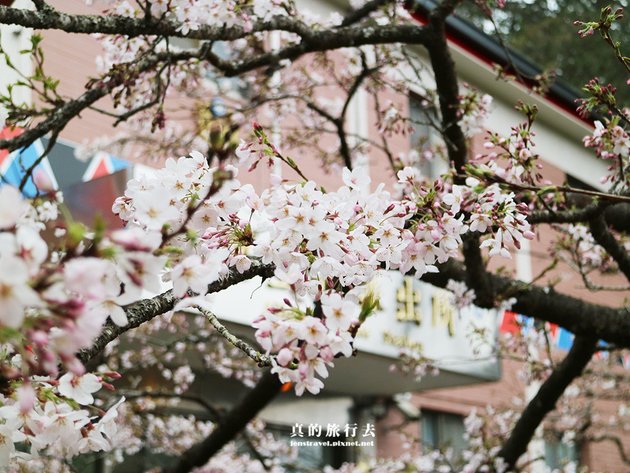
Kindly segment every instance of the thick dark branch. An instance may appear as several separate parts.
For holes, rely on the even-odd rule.
[[[464,258],[466,270],[466,285],[470,288],[474,289],[476,294],[476,303],[483,305],[492,305],[495,298],[495,294],[489,274],[486,269],[486,264],[483,258],[480,246],[480,238],[478,234],[474,233],[469,233],[463,237],[463,247],[462,251]]]
[[[209,436],[201,442],[195,445],[181,455],[175,467],[165,470],[169,473],[187,473],[195,468],[205,465],[214,454],[235,438],[238,433],[279,393],[282,385],[275,374],[267,370],[253,390],[249,391],[241,401],[236,405],[223,417]]]
[[[452,10],[457,2],[444,1],[434,12],[431,19],[431,24],[433,39],[427,46],[435,77],[439,100],[442,130],[449,158],[458,173],[462,171],[467,159],[467,145],[465,136],[459,124],[458,110],[460,101],[459,96],[459,86],[454,62],[451,56],[446,38],[444,19]],[[474,289],[477,295],[478,302],[489,304],[494,300],[494,292],[484,264],[480,247],[480,240],[478,234],[468,234],[464,240],[463,253],[468,275],[466,282],[468,286]]]
[[[407,44],[426,44],[430,39],[430,34],[425,27],[414,24],[375,26],[358,25],[335,29],[312,30],[308,36],[304,35],[300,43],[283,48],[277,51],[265,53],[238,61],[223,60],[215,55],[208,48],[201,58],[207,60],[227,76],[235,76],[265,66],[274,65],[285,59],[293,60],[307,53],[331,50],[348,47],[357,47],[365,45],[402,43]]]
[[[599,201],[595,200],[585,201],[581,198],[580,202],[576,202],[574,208],[563,210],[554,211],[540,210],[534,211],[529,215],[527,220],[532,224],[551,223],[584,223],[603,212],[607,224],[612,228],[617,231],[626,233],[630,231],[630,204],[623,203],[611,204],[608,202]]]
[[[511,434],[497,455],[504,459],[509,467],[514,467],[520,456],[524,453],[536,430],[546,415],[555,408],[555,404],[573,380],[579,377],[590,360],[596,349],[597,339],[590,337],[576,337],[571,349],[565,358],[544,382],[536,395],[529,403],[519,418]]]
[[[128,318],[128,325],[121,327],[108,320],[101,333],[93,343],[92,347],[81,351],[77,356],[84,364],[103,350],[107,344],[114,340],[124,333],[145,323],[160,315],[173,309],[177,301],[170,290],[164,293],[149,299],[142,300],[131,304],[124,308]],[[272,265],[253,264],[248,270],[242,273],[231,271],[228,276],[208,286],[208,293],[218,292],[240,282],[250,279],[256,276],[260,276],[264,279],[272,277],[274,269]]]
[[[625,248],[621,246],[615,238],[610,232],[606,223],[604,216],[601,215],[591,220],[590,225],[591,232],[596,242],[605,249],[610,256],[615,260],[620,270],[626,277],[629,282],[630,280],[630,257]]]
[[[454,62],[451,56],[446,38],[445,25],[441,22],[431,22],[431,40],[427,45],[436,83],[436,89],[438,93],[443,134],[449,158],[458,173],[462,173],[467,159],[467,149],[466,138],[459,125],[458,107],[460,102],[459,95],[459,86]]]
[[[171,290],[150,299],[146,299],[138,301],[125,307],[125,311],[128,319],[128,325],[121,327],[109,321],[105,324],[100,334],[89,349],[85,349],[78,353],[78,357],[83,363],[87,362],[103,350],[107,344],[114,340],[127,331],[137,327],[150,320],[173,309],[176,300],[173,296]]]
[[[516,312],[534,317],[538,319],[557,324],[577,335],[592,336],[625,348],[630,346],[630,313],[626,308],[618,309],[595,304],[556,292],[552,289],[537,286],[496,275],[489,275],[492,286],[496,294],[506,298],[514,297],[516,301],[512,308]],[[443,265],[439,266],[440,273],[425,274],[421,279],[438,287],[445,287],[450,279],[467,282],[467,274],[465,268],[461,262],[452,260]],[[475,301],[478,306],[491,308],[492,304],[483,303]]]
[[[365,28],[361,25],[337,29],[315,30],[308,28],[303,33],[302,42],[296,45],[289,46],[276,52],[265,53],[238,61],[223,60],[211,52],[211,42],[204,44],[200,49],[183,51],[178,53],[158,53],[147,55],[135,63],[129,65],[125,75],[118,74],[119,78],[110,77],[108,81],[102,81],[76,99],[65,103],[57,108],[42,122],[13,139],[0,140],[0,149],[14,150],[27,146],[50,131],[63,129],[69,121],[120,85],[123,79],[127,80],[151,69],[161,63],[171,63],[194,60],[206,60],[227,76],[235,76],[265,66],[273,65],[284,59],[294,59],[306,53],[372,44],[400,43],[398,42],[423,44],[428,40],[428,33],[424,27],[411,25],[380,26],[376,28]],[[217,36],[222,39],[231,39],[229,34]],[[2,12],[6,12],[6,8],[0,6],[0,23]],[[39,14],[37,11],[30,14]]]
[[[630,204],[617,204],[606,208],[604,215],[607,223],[615,230],[621,232],[630,232]]]
[[[59,131],[66,127],[67,123],[85,109],[106,95],[111,89],[103,87],[89,90],[76,99],[66,103],[55,110],[44,120],[34,127],[28,130],[16,137],[11,139],[0,139],[0,149],[4,149],[12,151],[29,145],[49,132],[54,130]]]
[[[605,207],[604,203],[594,201],[589,204],[581,208],[553,211],[534,211],[528,216],[527,221],[531,224],[554,223],[577,223],[586,222],[602,212]]]
[[[430,17],[432,21],[445,21],[446,17],[453,13],[458,4],[462,3],[462,0],[444,0],[431,12]]]
[[[224,40],[228,41],[242,38],[256,32],[278,30],[290,31],[300,35],[309,34],[310,27],[294,17],[284,16],[277,16],[265,21],[256,22],[250,30],[238,25],[229,26],[221,25],[201,25],[195,30],[186,31],[182,23],[168,19],[149,17],[137,18],[115,15],[90,15],[68,14],[48,6],[36,11],[0,6],[0,23],[17,25],[42,30],[51,29],[74,33],[90,34],[94,33],[118,35],[123,35],[128,37],[147,36],[158,36],[181,37],[209,41]]]
[[[175,21],[150,17],[146,18],[135,18],[113,15],[82,15],[68,14],[52,9],[44,11],[33,11],[0,6],[0,23],[18,25],[38,29],[53,29],[73,33],[91,34],[95,33],[124,35],[129,37],[142,36],[155,36],[182,37],[210,41],[231,41],[249,36],[256,32],[280,30],[296,33],[303,39],[298,48],[286,48],[278,52],[280,59],[290,59],[306,52],[358,46],[365,44],[380,44],[401,42],[408,43],[423,43],[427,37],[423,34],[417,34],[424,29],[416,24],[382,26],[377,25],[367,28],[363,25],[351,21],[347,26],[319,30],[315,29],[293,16],[276,16],[266,21],[257,22],[249,29],[239,25],[230,26],[222,25],[200,25],[197,29],[186,32],[181,23]],[[275,63],[267,58],[274,57],[275,53],[247,59],[247,63],[257,63],[252,67],[244,67],[248,70]],[[322,42],[321,48],[317,45]]]

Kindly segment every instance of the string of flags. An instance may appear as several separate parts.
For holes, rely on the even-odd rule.
[[[29,198],[59,190],[63,192],[64,204],[75,219],[89,225],[93,223],[96,215],[100,216],[109,229],[121,228],[122,222],[110,211],[115,198],[123,193],[129,177],[130,163],[104,152],[99,152],[86,162],[76,158],[74,145],[60,140],[56,141],[45,157],[40,158],[50,144],[48,138],[40,138],[27,147],[9,153],[6,149],[0,149],[0,186],[8,184],[22,189],[22,193]],[[6,128],[0,131],[0,139],[13,138],[24,131],[18,128]]]
[[[499,330],[502,333],[508,333],[515,334],[520,333],[524,335],[534,328],[535,319],[521,314],[506,310],[503,314]],[[555,348],[567,351],[571,348],[574,338],[574,334],[563,328],[555,324],[546,322],[545,324],[549,337],[550,341]]]
[[[103,152],[97,154],[87,161],[82,161],[76,158],[73,145],[60,141],[56,142],[46,157],[40,161],[39,160],[49,143],[48,138],[41,138],[24,148],[16,150],[10,153],[6,150],[0,149],[0,185],[9,184],[18,187],[22,184],[22,180],[28,170],[34,166],[33,172],[22,187],[24,196],[31,198],[36,196],[43,185],[49,190],[67,189],[72,186],[110,175],[130,167],[128,162]],[[19,128],[7,128],[0,130],[0,139],[8,139],[19,135],[24,131]]]
[[[535,327],[535,319],[521,314],[505,310],[502,315],[499,329],[500,333],[520,334],[525,335]],[[553,323],[545,322],[545,327],[547,331],[552,348],[564,351],[570,350],[575,337],[573,333]],[[630,353],[619,356],[618,362],[627,369],[630,369]],[[604,349],[595,353],[595,359],[608,359],[609,355],[608,351]],[[602,341],[598,342],[603,349],[607,346],[607,342]]]

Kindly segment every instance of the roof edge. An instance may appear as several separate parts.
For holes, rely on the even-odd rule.
[[[478,59],[491,66],[498,65],[510,74],[514,74],[517,82],[532,90],[537,84],[535,77],[543,72],[541,68],[521,54],[511,48],[504,46],[469,21],[455,15],[449,15],[446,20],[446,27],[447,39]],[[545,94],[538,94],[544,99],[559,107],[573,116],[592,127],[596,117],[591,114],[586,117],[580,115],[577,111],[577,101],[582,98],[572,87],[560,80],[554,80]],[[407,0],[405,6],[413,18],[422,23],[428,23],[430,14],[438,5],[435,0]]]

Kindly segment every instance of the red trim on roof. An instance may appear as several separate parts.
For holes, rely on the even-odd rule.
[[[447,40],[456,45],[479,60],[492,68],[496,65],[500,65],[482,52],[475,48],[452,32],[452,28],[447,25],[446,30]],[[593,127],[593,121],[579,115],[576,110],[578,106],[572,107],[552,96],[537,94],[543,99],[547,101],[588,125],[589,127]],[[411,16],[422,25],[428,24],[428,18],[417,11],[409,11]],[[529,89],[534,90],[535,81],[517,77],[515,80]],[[509,74],[511,68],[504,68]]]

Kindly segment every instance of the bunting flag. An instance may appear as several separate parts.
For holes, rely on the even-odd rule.
[[[544,324],[548,332],[553,340],[556,340],[558,333],[559,326],[556,324],[550,323],[548,322]]]
[[[519,333],[525,335],[534,328],[535,324],[534,318],[526,316],[510,311],[504,311],[501,317],[501,322],[499,327],[500,333],[509,333],[513,335]],[[544,323],[548,333],[550,342],[553,348],[558,350],[567,351],[571,349],[575,337],[573,333],[555,324],[549,323]],[[607,349],[610,344],[600,339],[598,346],[599,350],[595,353],[594,358],[600,360],[608,360],[610,357],[610,353]],[[630,353],[616,355],[615,363],[621,365],[626,369],[630,369]]]
[[[10,139],[21,134],[22,130],[18,128],[14,128],[6,127],[0,131],[0,139]],[[2,166],[4,161],[9,154],[8,150],[4,149],[0,149],[0,167]]]
[[[46,137],[37,140],[28,147],[9,153],[5,150],[0,150],[0,174],[2,178],[2,183],[20,186],[27,171],[34,167],[32,174],[27,180],[23,188],[23,193],[28,197],[33,197],[38,194],[38,185],[45,184],[46,190],[63,190],[82,182],[87,182],[110,175],[130,168],[130,163],[103,152],[99,152],[91,159],[84,162],[75,157],[75,147],[71,144],[61,140],[57,141],[44,159],[37,162],[50,142]],[[11,138],[20,134],[22,130],[15,128],[6,128],[0,131],[0,139]]]
[[[567,351],[571,348],[573,341],[574,337],[573,333],[572,333],[561,327],[558,329],[558,333],[555,346],[559,349]]]
[[[108,154],[103,152],[98,152],[92,159],[82,177],[82,182],[87,182],[97,178],[109,175],[126,168],[129,164]]]
[[[513,334],[520,333],[521,328],[517,320],[517,314],[514,312],[505,310],[503,314],[502,320],[500,325],[500,329],[499,329],[501,333],[509,333]]]
[[[9,184],[18,187],[22,187],[22,191],[25,196],[31,198],[37,196],[40,192],[40,186],[36,185],[36,181],[41,183],[43,182],[47,183],[48,190],[56,190],[59,188],[49,161],[47,157],[42,160],[39,159],[44,151],[41,141],[38,140],[29,147],[15,151],[10,154],[4,156],[0,165],[0,173],[3,183]],[[22,182],[27,172],[32,169],[30,176],[26,180],[24,184]]]
[[[510,311],[504,311],[501,321],[499,329],[501,333],[509,333],[514,334],[519,333],[526,335],[535,327],[535,319],[527,316]],[[574,335],[570,332],[556,324],[546,323],[545,326],[549,334],[550,341],[555,348],[562,350],[569,350],[572,346]]]
[[[115,198],[123,193],[131,164],[104,152],[99,152],[89,160],[83,162],[75,157],[75,146],[60,139],[54,144],[44,159],[39,159],[49,144],[47,137],[35,141],[30,146],[9,153],[5,150],[0,150],[0,185],[7,184],[22,188],[25,196],[31,198],[52,190],[62,190],[66,204],[75,218],[89,225],[93,223],[96,214],[100,214],[105,220],[109,228],[119,228],[123,223],[110,211]],[[23,131],[16,128],[6,128],[0,131],[0,139],[17,136]],[[31,168],[33,171],[23,184],[24,177]]]

